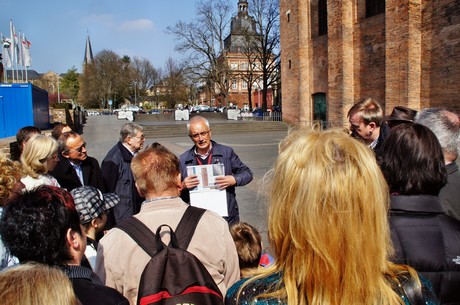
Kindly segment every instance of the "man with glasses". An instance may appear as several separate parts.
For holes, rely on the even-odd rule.
[[[194,116],[187,125],[189,136],[195,145],[180,156],[180,164],[183,189],[181,195],[184,201],[189,202],[189,190],[194,188],[200,183],[196,175],[187,176],[187,166],[211,164],[224,164],[225,175],[216,178],[216,184],[221,189],[225,189],[227,193],[227,197],[228,217],[224,217],[229,224],[239,221],[239,213],[235,190],[235,186],[244,186],[253,180],[253,173],[239,158],[232,148],[217,143],[211,140],[211,129],[208,120],[200,116]]]
[[[73,131],[62,133],[58,140],[59,145],[58,152],[60,161],[54,169],[49,173],[58,180],[60,186],[68,190],[69,192],[76,188],[89,185],[101,190],[101,192],[105,192],[105,186],[101,170],[98,161],[94,158],[87,155],[86,144],[81,136],[77,133]]]
[[[109,215],[108,224],[108,228],[121,222],[122,220],[139,212],[143,199],[139,194],[135,186],[134,178],[131,169],[131,161],[133,157],[144,145],[145,139],[143,127],[135,123],[130,122],[124,125],[120,131],[120,136],[119,141],[107,154],[102,163],[101,167],[105,185],[105,192],[111,193],[115,193],[121,198],[120,203],[113,208],[113,215]]]

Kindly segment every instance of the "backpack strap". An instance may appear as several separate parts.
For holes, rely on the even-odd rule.
[[[189,244],[193,236],[196,229],[198,223],[206,210],[201,208],[194,207],[189,205],[186,210],[179,223],[175,231],[178,241],[179,248],[184,249],[182,250],[187,250]]]
[[[132,216],[127,218],[116,226],[118,228],[122,230],[126,233],[147,253],[151,256],[154,256],[157,251],[157,246],[155,240],[156,236],[147,226],[135,217]]]

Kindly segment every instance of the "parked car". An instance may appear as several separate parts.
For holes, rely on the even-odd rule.
[[[263,113],[262,108],[258,107],[254,108],[253,108],[252,112],[252,116],[255,117],[263,117],[264,111]]]
[[[248,109],[241,109],[239,115],[241,117],[252,117],[253,115],[253,113]]]
[[[192,113],[209,112],[211,112],[212,111],[210,106],[204,105],[197,105],[199,106],[194,106],[191,110]]]
[[[149,112],[149,114],[160,114],[160,110],[158,109],[151,109]]]

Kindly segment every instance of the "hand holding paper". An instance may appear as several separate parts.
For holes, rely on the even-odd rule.
[[[200,181],[197,175],[193,175],[186,177],[183,181],[183,188],[192,189],[199,185]]]
[[[218,186],[219,190],[222,190],[227,188],[236,184],[236,180],[235,180],[234,176],[229,175],[227,176],[219,176],[215,177],[215,184]]]

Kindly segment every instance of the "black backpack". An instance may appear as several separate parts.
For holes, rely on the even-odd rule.
[[[183,216],[175,233],[169,225],[164,224],[158,227],[155,235],[151,230],[135,217],[128,218],[117,226],[128,234],[147,253],[152,257],[145,267],[140,280],[137,304],[145,305],[162,304],[168,305],[187,304],[223,304],[223,297],[217,285],[203,264],[191,253],[186,251],[198,223],[205,210],[189,206]],[[171,235],[170,245],[165,245],[162,241],[160,235],[161,227],[168,227]]]

